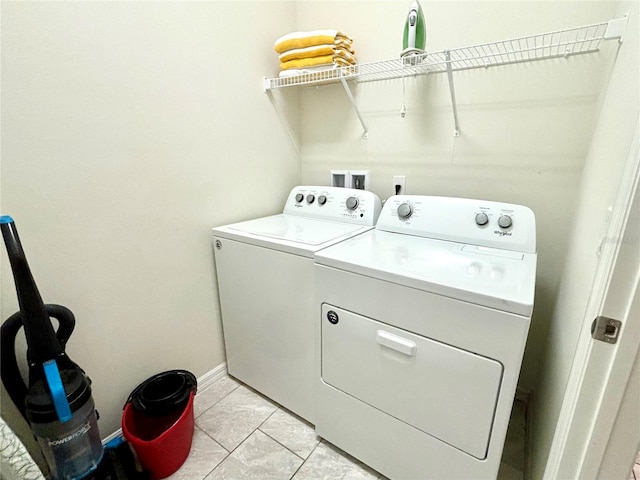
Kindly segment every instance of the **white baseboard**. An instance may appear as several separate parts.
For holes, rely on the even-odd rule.
[[[197,379],[197,384],[198,390],[203,390],[207,388],[221,378],[227,375],[227,365],[225,361],[210,371],[206,373]]]
[[[213,369],[203,375],[197,379],[197,386],[198,390],[202,391],[210,386],[218,380],[223,377],[227,374],[227,365],[225,361]],[[122,436],[122,430],[121,428],[116,431],[104,438],[103,437],[102,443],[105,444],[112,440]]]

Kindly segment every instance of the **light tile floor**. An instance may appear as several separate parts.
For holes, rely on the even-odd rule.
[[[225,376],[206,389],[198,392],[195,398],[194,411],[196,424],[192,447],[188,458],[181,468],[168,478],[172,480],[242,480],[246,479],[265,480],[366,480],[387,479],[377,472],[315,435],[313,427],[263,396],[229,376]],[[524,467],[525,413],[524,404],[516,401],[513,412],[499,476],[499,480],[522,480]]]

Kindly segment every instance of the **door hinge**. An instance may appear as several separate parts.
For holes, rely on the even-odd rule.
[[[623,322],[603,316],[598,316],[593,322],[591,327],[592,337],[595,339],[611,344],[617,343],[618,338],[622,323]]]

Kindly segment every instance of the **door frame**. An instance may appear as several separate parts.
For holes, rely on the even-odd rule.
[[[640,266],[626,263],[631,249],[640,250],[638,236],[640,213],[640,202],[638,186],[640,174],[640,116],[635,125],[634,135],[608,230],[600,246],[600,258],[591,295],[589,299],[551,449],[543,479],[574,478],[597,480],[607,447],[621,433],[614,428],[640,347],[640,316],[637,312],[638,286],[640,279]],[[615,345],[594,341],[591,336],[591,323],[599,314],[624,321]],[[640,446],[640,430],[631,441],[634,449]],[[629,459],[629,468],[634,460]]]

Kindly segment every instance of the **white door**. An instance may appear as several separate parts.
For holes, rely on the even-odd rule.
[[[602,241],[601,260],[594,288],[590,311],[596,316],[605,316],[622,322],[615,345],[592,339],[590,321],[585,322],[579,341],[544,478],[549,479],[578,479],[583,480],[628,479],[629,471],[640,446],[640,403],[638,371],[638,357],[640,353],[640,307],[638,293],[640,274],[640,202],[638,185],[640,172],[640,140],[637,132],[631,150],[631,156],[608,234]]]

